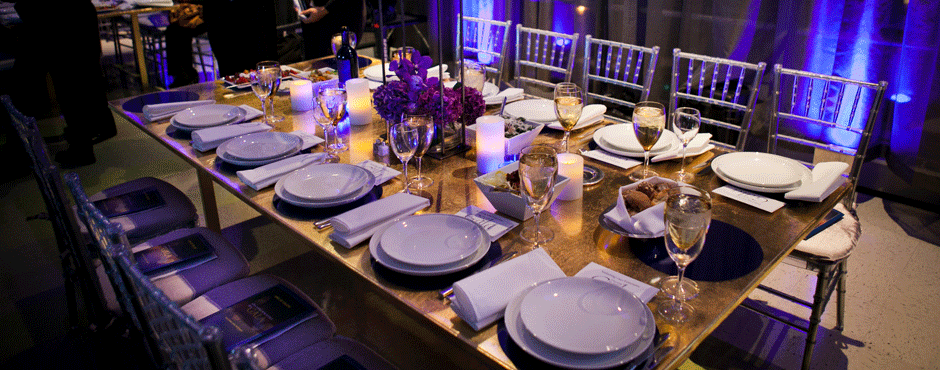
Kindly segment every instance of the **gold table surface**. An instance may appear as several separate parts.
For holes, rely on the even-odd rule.
[[[365,244],[348,250],[328,241],[329,229],[318,231],[310,220],[295,219],[278,212],[273,206],[274,186],[256,191],[241,183],[234,173],[218,166],[214,151],[202,153],[192,148],[188,140],[168,136],[169,119],[149,123],[141,114],[124,111],[121,105],[132,97],[110,102],[111,108],[212,179],[218,185],[264,215],[306,241],[319,258],[322,289],[352,297],[336,308],[325,308],[338,327],[353,326],[346,334],[370,345],[400,368],[516,368],[500,347],[497,331],[501,321],[477,332],[455,315],[436,290],[418,290],[398,285],[377,275],[371,266],[369,249]],[[699,282],[701,295],[690,302],[696,309],[691,321],[675,326],[667,324],[657,315],[659,331],[671,333],[667,346],[675,347],[656,368],[676,368],[715,329],[836,203],[849,187],[844,185],[822,203],[787,201],[785,207],[772,214],[714,194],[713,218],[737,227],[754,237],[763,250],[763,260],[757,269],[737,279],[715,282]],[[541,223],[554,231],[555,239],[543,247],[568,276],[574,275],[591,261],[649,284],[667,276],[639,261],[629,249],[629,239],[614,234],[598,225],[598,216],[614,203],[618,187],[629,183],[628,171],[587,158],[585,163],[601,169],[606,176],[599,184],[584,188],[584,198],[570,201],[556,201],[549,212],[543,212]],[[474,149],[442,160],[425,157],[423,172],[436,181],[427,193],[432,199],[431,207],[421,212],[454,213],[472,204],[490,211],[495,211],[472,181],[477,175]],[[355,163],[372,158],[372,144],[385,129],[384,121],[374,114],[372,125],[350,127],[350,150],[341,155],[342,163]],[[177,89],[198,93],[202,99],[214,99],[220,103],[234,105],[246,104],[260,109],[259,100],[250,92],[230,92],[219,82],[207,82]],[[283,132],[299,130],[321,134],[311,112],[292,112],[288,94],[277,94],[275,112],[287,118],[274,128]],[[518,238],[518,227],[498,240],[505,253],[528,251],[532,246]],[[709,191],[724,185],[710,170],[705,170],[692,182]],[[572,152],[587,144],[596,126],[572,133]],[[652,168],[663,175],[679,169],[678,160],[653,164]],[[400,176],[382,185],[384,196],[403,190]],[[545,129],[535,142],[557,142],[562,133]],[[689,167],[724,152],[716,150],[690,160]],[[660,294],[648,304],[653,310],[663,298]],[[306,292],[313,297],[321,297],[324,292]],[[302,70],[310,61],[294,65]],[[392,167],[401,170],[401,165],[392,163]]]

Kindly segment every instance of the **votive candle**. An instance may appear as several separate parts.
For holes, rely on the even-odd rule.
[[[299,112],[311,110],[313,108],[314,100],[312,86],[311,82],[307,80],[298,80],[292,82],[289,88],[292,109]]]
[[[476,119],[476,156],[478,172],[483,174],[492,172],[501,167],[504,160],[505,150],[505,135],[504,118],[497,116],[482,116]]]
[[[369,89],[368,80],[360,78],[356,78],[346,81],[347,101],[347,109],[350,119],[350,124],[358,126],[365,125],[371,123],[373,107],[371,100],[371,95]]]
[[[559,174],[568,178],[569,181],[559,194],[558,199],[563,200],[572,200],[581,198],[583,194],[583,181],[584,161],[583,157],[577,154],[569,153],[560,153],[558,157]]]

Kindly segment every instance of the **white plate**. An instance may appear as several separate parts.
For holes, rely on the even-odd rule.
[[[607,142],[602,131],[599,135],[598,132],[606,128],[604,127],[595,131],[593,138],[596,144],[602,149],[607,152],[628,157],[641,158],[645,157],[643,151],[638,152],[621,150]],[[669,146],[662,149],[650,152],[650,156],[651,158],[656,155],[681,148],[681,144],[678,140],[675,134],[667,134],[665,130],[663,136],[672,138],[672,140],[661,138],[660,141],[667,140],[672,141]]]
[[[606,145],[622,152],[630,152],[643,154],[643,149],[636,138],[632,124],[616,124],[603,127],[594,132],[594,137],[596,142],[598,137],[602,138]],[[664,129],[657,142],[650,151],[651,155],[661,153],[673,148],[675,144],[679,142],[678,138],[674,132]]]
[[[171,117],[170,121],[170,125],[181,131],[189,132],[205,128],[207,127],[197,127],[184,125],[178,122],[175,117]],[[245,110],[239,107],[236,107],[238,111],[235,119],[217,126],[227,125],[241,123],[244,119],[247,114]]]
[[[512,339],[525,352],[547,363],[558,366],[579,369],[594,369],[609,368],[627,364],[649,349],[655,337],[656,329],[655,320],[651,311],[645,310],[647,326],[638,340],[623,350],[600,355],[592,355],[578,354],[560,350],[547,345],[535,338],[525,327],[521,317],[520,306],[528,291],[535,288],[530,288],[516,296],[507,306],[504,317],[507,331]]]
[[[772,154],[756,152],[739,152],[726,154],[722,159],[720,168],[725,175],[739,182],[758,187],[789,187],[800,181],[802,176],[802,170],[808,169],[792,159]]]
[[[283,157],[301,146],[302,140],[298,136],[287,133],[277,132],[259,132],[240,136],[224,142],[220,145],[223,149],[230,157],[246,161],[257,161]]]
[[[483,89],[481,93],[483,98],[485,98],[497,95],[500,91],[498,87],[494,84],[489,82],[485,82]],[[457,81],[449,81],[444,83],[444,87],[453,88],[457,83]]]
[[[375,184],[369,182],[369,172],[361,167],[349,164],[331,163],[305,167],[291,174],[285,179],[284,190],[289,194],[301,199],[320,202],[349,197],[358,192],[364,187],[372,188]]]
[[[383,65],[379,64],[368,67],[363,71],[363,77],[372,81],[378,82],[382,82],[382,78],[383,66],[387,81],[397,81],[399,79],[395,73],[389,69],[390,64],[388,63]],[[438,77],[439,73],[438,68],[440,66],[433,66],[428,69],[427,77]],[[449,76],[446,72],[447,70],[447,65],[443,65],[445,79]]]
[[[349,196],[345,197],[321,201],[309,200],[298,197],[291,194],[284,189],[284,183],[294,174],[283,177],[275,183],[275,194],[280,198],[288,203],[299,207],[312,208],[323,208],[337,206],[353,202],[365,196],[371,192],[374,187],[368,186],[364,186],[358,191]],[[374,175],[370,172],[366,170],[368,178],[366,182],[375,184]]]
[[[405,218],[390,225],[383,234],[381,238],[381,248],[389,257],[400,262],[421,267],[430,267],[453,264],[473,255],[476,251],[490,244],[489,236],[475,222],[463,217],[447,214],[423,214]]]
[[[226,124],[238,118],[241,109],[235,106],[220,104],[213,104],[209,105],[202,105],[186,109],[173,116],[177,123],[183,126],[195,128],[200,128],[211,127]]]
[[[789,186],[781,187],[770,187],[756,186],[738,181],[726,174],[723,170],[727,165],[727,159],[722,159],[733,154],[743,154],[748,152],[743,152],[739,153],[731,153],[719,156],[714,159],[711,164],[711,168],[719,178],[732,185],[751,191],[767,193],[783,193],[798,189],[804,183],[812,181],[812,172],[800,163],[794,161],[797,166],[799,166],[798,170],[801,175],[801,180]]]
[[[558,120],[557,118],[553,101],[545,99],[530,99],[515,102],[506,105],[504,109],[504,113],[514,117],[520,117],[530,121],[542,123],[547,123]]]
[[[388,256],[381,247],[381,238],[384,232],[391,223],[375,232],[370,240],[370,251],[371,255],[380,264],[396,272],[409,275],[418,276],[438,276],[456,272],[469,268],[481,260],[488,252],[490,245],[483,246],[472,255],[458,262],[452,264],[430,267],[424,267],[408,265],[397,261]]]
[[[542,342],[557,349],[580,354],[604,354],[623,350],[638,340],[646,329],[647,324],[646,305],[636,297],[617,286],[607,282],[584,277],[570,277],[547,281],[527,293],[520,307],[521,315],[524,325],[530,333]]]

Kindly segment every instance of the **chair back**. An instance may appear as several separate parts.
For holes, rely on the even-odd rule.
[[[887,81],[873,83],[797,70],[783,68],[780,64],[775,64],[773,72],[772,120],[769,131],[768,152],[778,154],[785,151],[778,146],[778,141],[792,143],[796,147],[810,148],[814,152],[819,149],[852,157],[848,175],[852,191],[842,200],[848,209],[855,210],[855,189],[864,158],[868,148],[872,132],[887,86]],[[808,159],[794,153],[788,156],[812,166],[815,153]]]
[[[520,88],[525,89],[527,94],[533,94],[526,88],[529,83],[540,87],[553,88],[555,84],[550,76],[555,73],[561,74],[563,82],[570,82],[574,64],[579,34],[566,34],[524,27],[520,24],[516,26],[515,69],[515,79]]]
[[[615,104],[626,109],[618,115],[605,114],[606,118],[624,123],[630,120],[625,117],[631,117],[636,102],[648,100],[660,49],[657,45],[652,48],[594,38],[590,35],[586,35],[585,39],[582,87],[586,94],[585,105],[592,101],[598,101]]]
[[[463,39],[463,58],[471,58],[483,65],[488,75],[487,81],[492,82],[498,86],[502,79],[507,50],[510,31],[511,21],[498,21],[458,15],[458,19],[462,20],[462,26],[458,25],[457,41]],[[461,55],[458,41],[455,55]]]
[[[712,143],[728,149],[743,150],[750,130],[755,106],[766,64],[762,62],[755,64],[683,52],[677,47],[673,52],[672,81],[670,85],[670,114],[680,106],[697,108],[702,114],[702,132],[712,132]]]

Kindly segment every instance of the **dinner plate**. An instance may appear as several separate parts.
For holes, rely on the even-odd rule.
[[[344,197],[319,201],[320,200],[309,200],[298,197],[288,192],[284,188],[284,184],[288,181],[293,181],[288,179],[297,174],[297,171],[290,175],[283,177],[275,183],[275,194],[287,203],[300,207],[313,208],[321,208],[332,207],[350,203],[359,199],[370,193],[374,186],[365,186],[348,196]],[[370,172],[366,171],[368,176],[367,183],[375,183],[374,175]]]
[[[655,320],[651,311],[647,309],[645,312],[647,325],[638,340],[622,350],[599,355],[578,354],[558,349],[541,342],[528,331],[523,322],[520,309],[522,301],[533,287],[519,294],[511,300],[507,306],[504,317],[507,331],[512,339],[522,350],[536,358],[547,363],[558,366],[577,369],[595,369],[608,368],[628,364],[649,349],[655,337],[656,331]]]
[[[389,224],[381,228],[374,234],[370,240],[370,254],[377,262],[393,271],[404,274],[416,276],[438,276],[453,273],[467,269],[483,259],[489,250],[490,244],[479,249],[472,255],[462,260],[455,263],[445,265],[429,267],[414,266],[397,261],[388,256],[381,247],[381,238],[385,230],[391,225],[391,221]]]
[[[739,182],[754,186],[775,188],[792,186],[801,180],[803,171],[809,169],[792,159],[773,154],[756,152],[739,152],[723,155],[720,164],[720,168],[725,175]]]
[[[183,131],[189,132],[209,127],[190,126],[181,124],[176,120],[174,115],[170,120],[170,124],[177,129]],[[243,121],[247,113],[243,108],[236,107],[238,111],[234,120],[229,121],[217,126],[220,126],[239,123]]]
[[[423,267],[431,267],[452,264],[460,261],[472,255],[480,249],[490,245],[489,235],[474,222],[464,217],[447,214],[423,214],[404,218],[392,224],[386,229],[381,238],[381,248],[390,258],[403,263]]]
[[[297,136],[292,134],[280,132],[259,132],[236,137],[224,142],[220,146],[230,157],[246,161],[258,161],[282,157],[290,153],[301,146],[302,140]]]
[[[645,331],[647,326],[646,305],[633,295],[619,287],[608,282],[582,277],[566,277],[545,282],[527,293],[521,302],[520,313],[525,328],[541,342],[558,349],[579,354],[604,354],[623,350],[638,340]]]
[[[331,163],[305,167],[286,177],[283,188],[287,193],[301,199],[322,202],[349,197],[360,191],[365,187],[371,188],[376,184],[368,182],[371,178],[374,183],[374,176],[370,178],[368,171],[361,167],[349,164]]]
[[[500,91],[498,87],[494,84],[489,82],[485,82],[483,89],[481,93],[483,98],[491,97],[497,95]],[[457,83],[457,81],[449,81],[445,82],[444,86],[449,88],[453,88]]]
[[[595,143],[602,149],[607,152],[628,157],[643,158],[645,154],[641,151],[638,152],[621,150],[608,143],[603,136],[595,132],[594,137]],[[650,152],[650,157],[681,148],[681,144],[676,137],[670,146],[660,150]],[[598,131],[603,130],[605,128],[598,129]],[[675,138],[674,133],[672,137]]]
[[[731,153],[719,156],[712,160],[711,167],[713,171],[719,178],[728,183],[746,190],[765,193],[784,193],[798,189],[804,183],[812,181],[812,172],[807,168],[798,163],[796,164],[802,167],[800,181],[789,186],[781,187],[765,187],[752,185],[738,181],[726,174],[723,170],[725,160],[721,159],[734,153]]]
[[[557,120],[557,118],[553,101],[545,99],[531,99],[527,100],[523,100],[507,104],[504,109],[504,113],[514,117],[524,118],[525,120],[542,123],[549,123]]]
[[[590,104],[583,107],[580,119],[571,131],[578,130],[602,121],[604,119],[603,114],[606,113],[607,107],[601,104]],[[547,127],[558,130],[564,130],[560,123],[557,119],[547,124]]]
[[[182,111],[173,116],[177,123],[183,126],[197,128],[211,127],[226,124],[238,118],[241,109],[235,106],[220,104],[213,104],[209,105],[202,105],[189,108]]]
[[[594,137],[596,142],[599,137],[608,146],[622,152],[640,153],[641,156],[644,151],[637,139],[632,124],[617,124],[606,126],[594,132]],[[674,132],[664,129],[657,142],[650,151],[651,155],[659,154],[673,148],[675,144],[679,142],[678,138]]]

